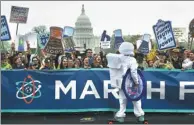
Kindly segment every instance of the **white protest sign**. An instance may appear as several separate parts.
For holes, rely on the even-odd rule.
[[[107,49],[111,48],[111,43],[110,45],[111,41],[105,41],[107,42],[103,41],[102,43],[102,40],[100,46],[102,47],[100,48]]]
[[[27,43],[26,42],[27,40],[25,35],[17,35],[15,39],[15,50],[17,51],[24,52],[22,51],[27,51]]]
[[[11,11],[10,18],[10,22],[13,23],[26,23],[27,21],[28,16],[29,8],[22,7],[12,6]]]
[[[28,42],[29,40],[30,48],[37,48],[37,34],[35,33],[28,33],[30,34],[26,34],[26,38]]]
[[[157,24],[153,26],[153,28],[157,44],[158,44],[158,49],[161,50],[169,49],[174,48],[176,47],[176,43],[172,29],[171,23],[170,21],[166,21],[158,20]]]
[[[180,42],[186,42],[187,41],[187,37],[186,28],[181,28],[175,27],[177,28],[173,28],[173,31],[175,39],[176,39]]]

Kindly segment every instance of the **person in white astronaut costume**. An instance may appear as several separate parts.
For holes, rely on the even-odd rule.
[[[126,117],[125,111],[126,113],[127,99],[121,87],[122,83],[123,77],[129,68],[130,68],[131,72],[131,75],[135,83],[135,87],[138,87],[138,76],[137,71],[138,65],[136,59],[132,56],[134,56],[134,47],[132,43],[127,42],[123,42],[120,46],[119,49],[119,53],[121,54],[113,54],[111,53],[106,56],[107,57],[108,65],[110,72],[110,76],[111,86],[119,90],[119,98],[120,110],[115,114],[114,119],[119,122],[124,122],[124,118]],[[138,121],[144,121],[144,114],[145,114],[141,107],[141,100],[137,100],[139,101],[132,101],[134,109],[134,113],[135,115],[138,119]]]

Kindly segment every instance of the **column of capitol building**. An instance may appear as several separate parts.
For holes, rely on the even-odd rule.
[[[75,24],[75,32],[73,37],[76,47],[75,45],[76,50],[80,51],[84,51],[85,50],[84,45],[85,43],[86,45],[86,49],[90,48],[91,49],[94,51],[96,50],[95,48],[100,48],[100,37],[94,36],[93,32],[93,28],[92,28],[90,20],[86,14],[85,13],[85,9],[83,4],[82,7],[81,14],[77,19],[77,20]],[[98,50],[100,49],[96,49]]]

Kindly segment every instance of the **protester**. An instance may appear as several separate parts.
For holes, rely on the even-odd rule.
[[[190,53],[192,53],[190,50],[185,50],[184,53],[184,60],[182,64],[182,70],[185,70],[192,69],[193,63],[193,61],[191,59]],[[193,54],[191,54],[191,55],[192,55]]]
[[[97,54],[94,58],[92,65],[92,68],[103,68],[101,57],[98,55]]]
[[[12,67],[9,63],[7,57],[8,56],[4,53],[1,53],[1,69],[4,70],[12,69]]]
[[[93,53],[91,49],[87,49],[86,52],[86,56],[89,60],[89,64],[92,65],[93,61]]]
[[[40,70],[47,70],[54,69],[52,67],[52,63],[50,58],[47,57],[44,61],[43,59],[42,66],[41,65]]]
[[[68,68],[74,68],[74,62],[72,58],[68,58]]]
[[[83,68],[88,69],[92,68],[91,67],[90,63],[89,62],[89,58],[87,57],[85,57],[83,61]]]
[[[171,57],[172,64],[175,69],[181,69],[182,67],[182,60],[180,56],[178,55],[180,55],[179,52],[180,54],[179,49],[173,49],[172,52],[172,59]]]

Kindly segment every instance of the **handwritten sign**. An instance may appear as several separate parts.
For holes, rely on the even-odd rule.
[[[6,16],[1,16],[1,41],[4,41],[11,40],[11,37],[9,29],[7,22]]]
[[[59,27],[50,27],[50,37],[44,49],[47,53],[54,55],[59,54],[63,54],[64,52],[64,45],[62,41],[63,35],[63,29]]]
[[[172,26],[170,21],[166,21],[158,20],[157,24],[153,26],[153,28],[157,44],[158,44],[158,48],[159,50],[163,50],[167,49],[174,48],[176,47],[176,43],[172,29]]]
[[[10,22],[13,23],[26,23],[27,21],[28,16],[29,8],[22,7],[12,6],[11,11],[10,18]]]

